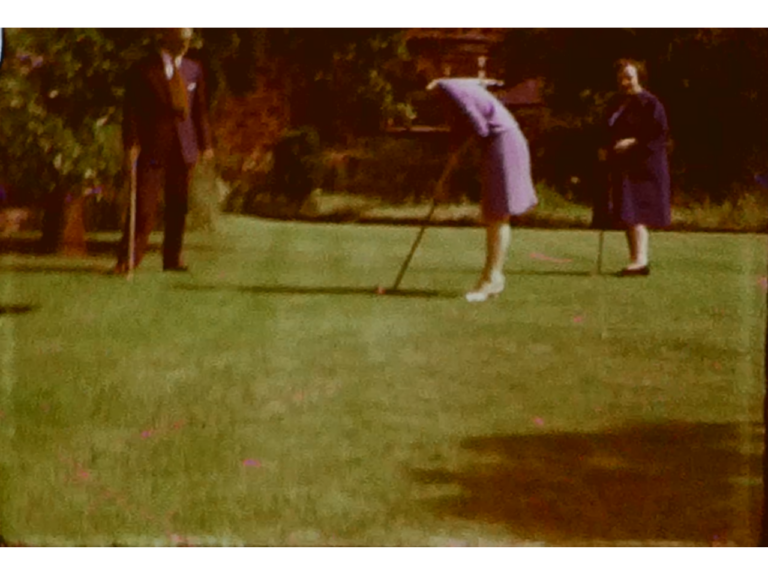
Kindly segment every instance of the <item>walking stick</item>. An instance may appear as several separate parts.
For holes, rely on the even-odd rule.
[[[605,230],[601,229],[599,233],[598,251],[597,260],[597,275],[602,275],[602,264],[603,256],[604,238]]]
[[[129,247],[127,280],[132,280],[135,266],[136,223],[137,211],[137,162],[135,158],[131,158],[130,191],[129,226]]]
[[[599,226],[598,255],[597,254],[596,275],[602,275],[602,266],[604,242],[605,231],[609,221],[612,203],[613,185],[611,174],[607,166],[608,155],[606,149],[600,148],[597,155],[597,173],[598,191],[593,197],[593,227]]]
[[[454,168],[459,158],[468,147],[471,142],[470,138],[450,157],[442,174],[436,185],[431,207],[405,260],[390,291],[395,291],[399,286],[402,279],[421,240],[438,204],[438,198],[441,196],[444,185],[448,177]]]

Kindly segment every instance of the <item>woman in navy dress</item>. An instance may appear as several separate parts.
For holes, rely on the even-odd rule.
[[[629,60],[620,60],[617,66],[620,95],[611,103],[607,121],[610,141],[606,156],[608,162],[610,192],[608,211],[614,223],[625,229],[630,253],[630,264],[619,273],[623,276],[647,276],[650,272],[648,245],[649,241],[648,227],[661,228],[669,226],[671,221],[670,206],[670,182],[667,153],[668,124],[664,107],[656,97],[643,88],[641,82],[645,82],[645,70],[641,63]]]

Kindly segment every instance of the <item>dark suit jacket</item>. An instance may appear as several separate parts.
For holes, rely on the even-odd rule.
[[[123,123],[123,143],[126,150],[137,144],[141,147],[142,160],[161,164],[166,163],[173,154],[180,152],[185,163],[191,165],[195,163],[200,151],[211,147],[211,132],[208,117],[204,76],[202,66],[197,62],[186,57],[182,60],[181,71],[187,90],[190,112],[186,119],[178,118],[172,107],[169,79],[165,76],[164,64],[160,54],[155,54],[139,62],[131,69],[126,86]]]

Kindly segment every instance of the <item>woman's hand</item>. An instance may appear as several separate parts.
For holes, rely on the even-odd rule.
[[[486,88],[493,87],[503,87],[505,83],[501,80],[482,78],[478,78],[470,77],[466,78],[454,77],[453,80],[467,80],[475,82],[481,86]],[[432,80],[425,89],[429,91],[434,89],[439,81],[447,79],[448,78],[440,78]]]
[[[614,151],[618,153],[624,152],[636,144],[636,138],[626,138],[618,141],[614,146]]]
[[[134,144],[127,150],[124,158],[125,168],[129,174],[133,168],[136,164],[138,160],[140,153],[140,147],[138,144]]]

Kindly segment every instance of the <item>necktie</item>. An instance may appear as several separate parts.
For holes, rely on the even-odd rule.
[[[185,83],[179,68],[178,66],[174,64],[173,75],[170,80],[170,87],[172,106],[174,110],[182,119],[186,119],[189,113],[189,106]]]

